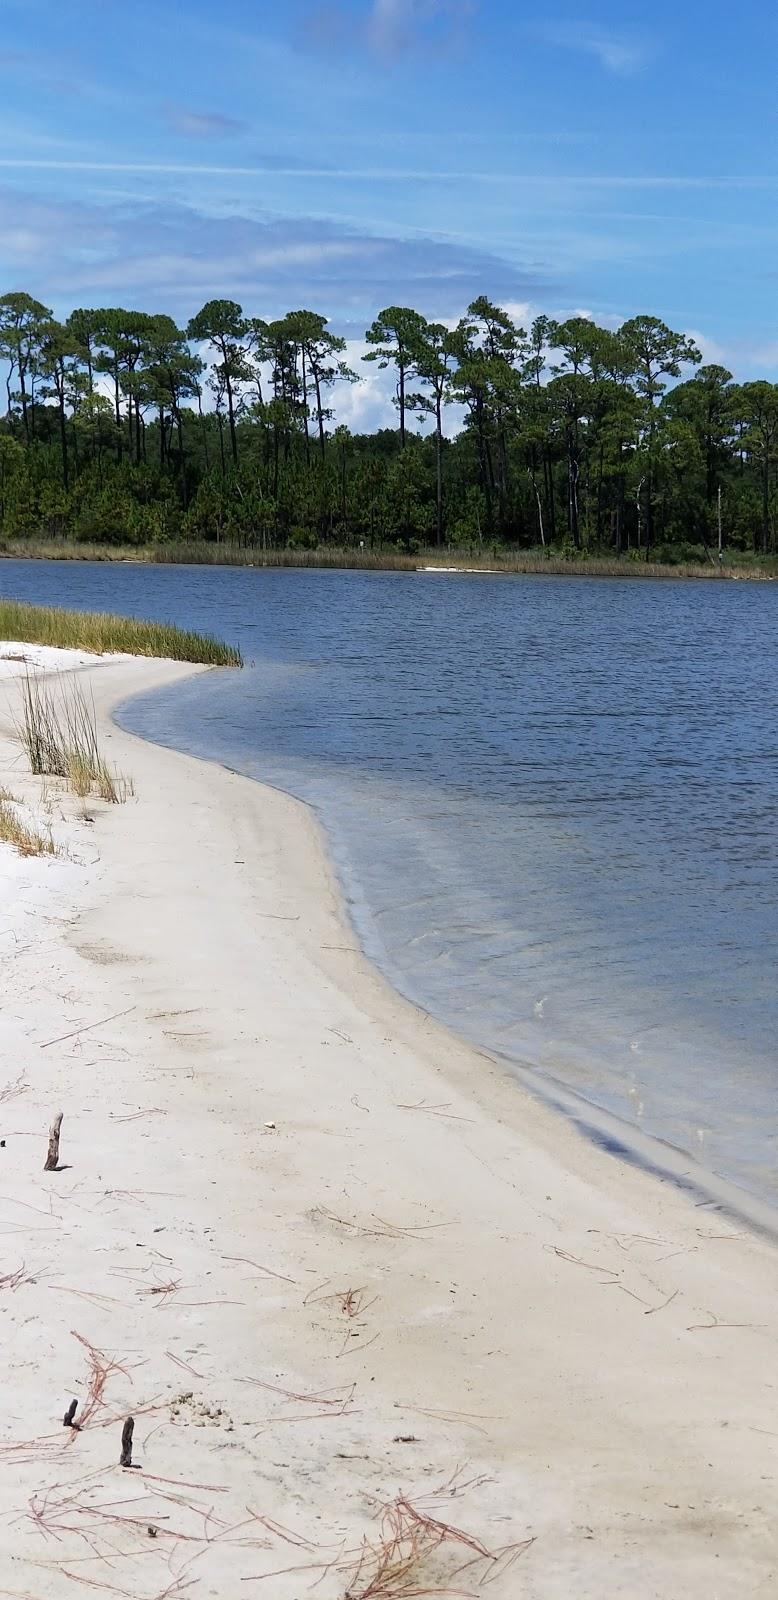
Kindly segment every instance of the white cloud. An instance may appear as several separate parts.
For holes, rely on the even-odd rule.
[[[341,0],[320,0],[310,11],[307,22],[306,35],[317,47],[339,52],[361,49],[384,61],[390,62],[416,51],[450,45],[460,39],[474,8],[475,0],[370,0],[366,7],[363,2],[356,17],[352,7]]]
[[[173,131],[186,137],[199,138],[218,138],[239,136],[249,131],[248,124],[223,113],[200,111],[190,107],[174,104],[167,104],[164,109],[167,120]]]
[[[579,318],[589,322],[595,323],[600,327],[616,332],[621,325],[626,320],[626,316],[619,313],[594,312],[591,308],[573,307],[564,309],[556,313],[556,321],[567,321]]]
[[[365,364],[363,359],[370,347],[364,340],[351,339],[347,341],[345,361],[359,376],[358,383],[339,385],[337,397],[337,421],[354,432],[372,432],[382,428],[397,428],[397,410],[393,403],[394,379],[391,369],[381,370],[376,363]]]
[[[430,27],[442,25],[447,28],[463,18],[467,9],[453,0],[373,0],[366,26],[366,36],[371,47],[380,55],[399,55],[414,47]]]
[[[398,425],[398,412],[396,402],[396,374],[392,368],[381,369],[377,363],[364,363],[364,356],[372,348],[366,341],[359,339],[348,339],[345,359],[360,380],[352,385],[344,384],[338,386],[336,404],[338,422],[350,428],[352,432],[371,432],[384,428],[396,429]],[[465,417],[465,409],[458,405],[449,405],[444,416],[444,431],[447,437],[454,437],[461,430]],[[408,411],[407,424],[410,433],[430,434],[434,425],[432,417]],[[410,380],[409,393],[422,386]],[[429,321],[445,321],[432,314]]]
[[[645,40],[607,29],[602,29],[584,22],[567,22],[562,24],[545,26],[538,33],[544,42],[566,49],[582,52],[594,57],[607,71],[620,76],[630,76],[645,65],[652,52]]]
[[[518,301],[507,299],[502,302],[502,308],[517,326],[527,329],[537,312],[528,301]]]
[[[697,347],[701,354],[704,365],[728,365],[727,356],[723,346],[714,339],[694,328],[685,328],[684,333]]]

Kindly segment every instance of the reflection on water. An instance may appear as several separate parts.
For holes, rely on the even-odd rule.
[[[356,923],[366,948],[402,990],[473,1038],[537,1065],[757,1191],[778,1198],[776,1151],[777,924],[778,692],[772,658],[778,590],[771,585],[85,566],[2,564],[1,589],[24,598],[112,609],[208,627],[239,642],[250,665],[244,674],[218,673],[127,706],[121,720],[152,738],[209,756],[291,791],[317,807]]]

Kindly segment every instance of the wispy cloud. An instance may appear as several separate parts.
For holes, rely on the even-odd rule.
[[[541,267],[519,266],[492,252],[432,237],[392,237],[309,217],[262,220],[235,211],[216,220],[194,207],[181,204],[87,204],[25,194],[21,189],[0,187],[0,236],[3,240],[4,282],[1,287],[23,287],[61,310],[74,303],[139,303],[187,318],[202,301],[223,294],[241,301],[254,312],[276,317],[295,305],[313,303],[342,324],[352,322],[363,327],[381,306],[400,299],[434,315],[456,315],[479,292],[501,299],[521,300],[550,292],[553,274]]]
[[[367,38],[371,48],[378,54],[385,57],[399,56],[435,38],[439,42],[450,42],[471,15],[472,7],[466,0],[373,0],[366,26]]]
[[[167,104],[164,108],[166,118],[173,131],[190,138],[219,138],[241,136],[249,131],[248,123],[219,112],[208,112],[181,105]]]
[[[648,61],[654,52],[645,39],[615,30],[601,28],[583,21],[570,21],[557,24],[548,24],[535,31],[536,37],[553,46],[583,53],[593,57],[609,72],[622,76],[629,76],[640,70]]]
[[[716,191],[720,190],[769,191],[778,188],[778,174],[664,174],[550,173],[461,169],[365,166],[361,167],[307,166],[295,163],[278,164],[271,160],[249,164],[193,162],[112,161],[1,156],[0,170],[31,170],[71,172],[263,178],[278,177],[289,179],[377,183],[451,183],[540,190],[550,194],[573,190],[577,196],[586,191]]]
[[[308,13],[304,30],[307,40],[320,48],[338,52],[360,49],[385,62],[392,62],[415,52],[448,49],[463,37],[466,26],[475,9],[475,0],[367,0],[355,5],[339,0],[319,0]]]

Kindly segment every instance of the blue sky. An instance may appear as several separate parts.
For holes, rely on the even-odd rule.
[[[355,338],[382,304],[408,300],[430,315],[454,317],[478,291],[525,310],[586,311],[610,323],[646,310],[700,337],[707,359],[724,359],[739,374],[778,375],[776,165],[778,12],[763,0],[674,0],[642,5],[600,0],[584,5],[496,0],[214,0],[131,0],[0,0],[0,279],[4,287],[25,287],[62,312],[77,304],[134,304],[185,318],[213,294],[236,297],[254,314],[273,316],[302,304],[328,313],[337,327]]]

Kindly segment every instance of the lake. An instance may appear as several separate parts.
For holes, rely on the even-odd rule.
[[[764,1198],[778,1200],[776,1100],[778,1020],[778,693],[774,657],[778,587],[767,584],[230,569],[15,562],[0,563],[0,591],[17,598],[143,616],[208,629],[240,645],[248,666],[243,673],[218,672],[123,707],[122,724],[159,742],[212,758],[299,796],[317,810],[361,943],[400,990],[474,1041],[537,1068]]]

